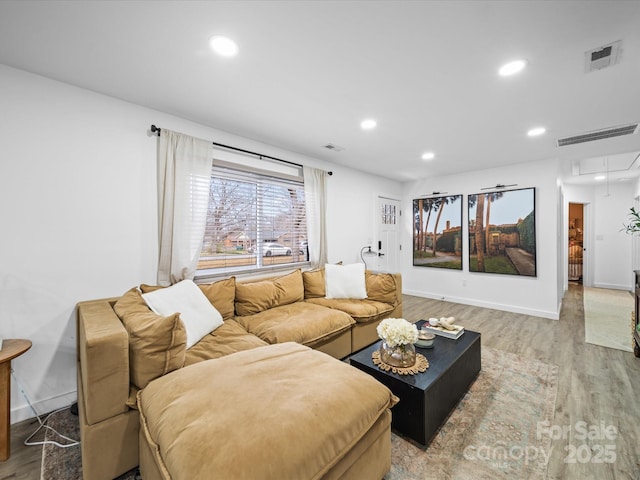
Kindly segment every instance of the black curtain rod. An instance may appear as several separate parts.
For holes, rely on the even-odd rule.
[[[236,151],[248,154],[257,156],[260,158],[265,158],[288,164],[296,166],[302,168],[303,165],[289,161],[266,155],[235,147],[215,142],[211,143],[216,146]],[[158,137],[162,129],[152,124],[149,130],[153,133],[157,133]],[[331,176],[334,172],[330,171],[326,173]]]

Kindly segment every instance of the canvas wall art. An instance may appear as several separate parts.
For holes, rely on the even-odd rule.
[[[417,199],[413,201],[414,226],[413,231],[413,266],[453,269],[462,270],[462,195],[451,195],[449,196],[437,196]]]
[[[477,272],[518,275],[536,277],[535,196],[535,188],[512,190],[468,195],[469,268],[469,272]]]

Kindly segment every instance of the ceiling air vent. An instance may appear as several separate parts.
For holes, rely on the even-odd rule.
[[[621,41],[617,41],[610,44],[596,48],[596,49],[585,52],[585,72],[588,73],[593,71],[600,70],[615,65],[619,61],[621,49]]]
[[[560,147],[582,143],[599,140],[632,134],[636,133],[638,129],[638,123],[610,128],[609,128],[569,137],[562,138],[557,140],[558,147]]]
[[[330,144],[323,145],[323,148],[337,152],[343,151],[345,147],[341,147],[337,145],[329,143]]]

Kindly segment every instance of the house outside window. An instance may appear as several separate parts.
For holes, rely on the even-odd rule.
[[[282,167],[277,170],[268,170],[270,163],[253,159],[251,164],[245,160],[243,164],[214,159],[209,197],[206,228],[196,278],[202,278],[241,273],[251,273],[272,269],[308,265],[306,208],[302,172],[297,168],[287,166],[284,172]]]

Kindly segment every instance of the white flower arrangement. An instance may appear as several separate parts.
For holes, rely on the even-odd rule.
[[[418,339],[418,330],[415,324],[413,324],[402,318],[389,318],[380,322],[380,323],[377,327],[378,336],[383,340],[391,347],[399,345],[414,344]]]

